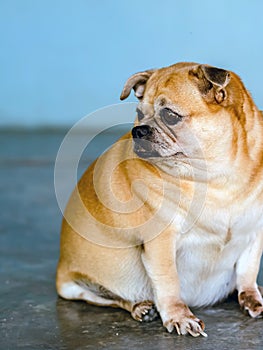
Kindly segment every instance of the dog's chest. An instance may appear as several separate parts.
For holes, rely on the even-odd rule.
[[[221,210],[215,210],[212,208],[204,208],[198,219],[187,232],[178,234],[176,241],[176,261],[182,292],[182,296],[189,305],[198,306],[212,304],[225,297],[235,288],[235,267],[238,260],[244,251],[254,240],[257,234],[263,234],[259,232],[263,225],[263,214],[261,206],[254,205],[250,207],[229,208],[221,208]]]

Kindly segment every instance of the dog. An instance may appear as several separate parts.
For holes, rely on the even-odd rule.
[[[64,214],[61,233],[61,249],[56,281],[58,294],[63,298],[73,300],[83,300],[96,305],[118,307],[129,311],[134,319],[140,321],[150,321],[159,314],[166,329],[171,333],[174,329],[179,335],[206,336],[204,322],[194,315],[189,307],[202,307],[215,304],[237,290],[240,307],[253,318],[261,317],[263,313],[262,291],[256,282],[263,248],[263,116],[256,106],[241,80],[234,72],[204,64],[190,63],[178,63],[165,68],[149,70],[132,75],[125,84],[120,99],[125,100],[133,89],[138,100],[137,115],[134,127],[88,168],[80,180],[70,199]]]

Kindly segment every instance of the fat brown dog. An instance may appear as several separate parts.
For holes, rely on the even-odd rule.
[[[263,299],[256,281],[259,269],[263,246],[263,117],[240,79],[235,73],[215,67],[193,63],[179,63],[165,68],[137,73],[128,79],[121,94],[122,101],[128,97],[133,88],[139,100],[135,125],[131,132],[123,137],[87,169],[70,198],[63,220],[61,235],[61,250],[57,273],[57,292],[64,299],[83,300],[95,305],[119,307],[129,311],[135,320],[148,321],[156,316],[155,309],[160,315],[164,325],[170,333],[175,329],[178,334],[204,335],[204,323],[194,315],[189,308],[211,305],[223,299],[237,289],[240,307],[252,317],[260,317],[263,313]]]

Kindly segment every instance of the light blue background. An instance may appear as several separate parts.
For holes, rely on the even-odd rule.
[[[236,71],[243,79],[259,107],[263,109],[262,88],[263,36],[263,0],[223,0],[219,1],[207,0],[134,0],[130,1],[118,0],[0,0],[0,126],[46,126],[71,125],[85,115],[101,107],[119,102],[119,97],[124,81],[132,74],[141,70],[169,65],[179,61],[195,61],[218,66]],[[136,101],[133,97],[128,101]]]

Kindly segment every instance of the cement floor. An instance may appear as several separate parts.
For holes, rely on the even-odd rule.
[[[263,348],[262,319],[254,320],[241,313],[235,298],[215,307],[194,311],[206,324],[207,338],[200,337],[195,339],[189,336],[179,336],[167,333],[158,319],[151,323],[141,324],[133,320],[127,312],[121,310],[91,306],[81,302],[70,302],[58,298],[55,289],[55,272],[59,251],[59,235],[61,214],[56,202],[53,184],[53,176],[55,156],[64,135],[60,132],[55,133],[35,132],[0,132],[0,209],[0,293],[0,349],[10,350],[21,349],[29,350],[52,349],[113,349],[149,349],[153,350],[170,349],[207,349],[212,350],[221,349],[243,349],[250,350]],[[93,150],[92,157],[101,145],[105,146],[109,139],[103,138]],[[262,268],[258,280],[263,284]],[[83,160],[82,169],[87,165]]]

